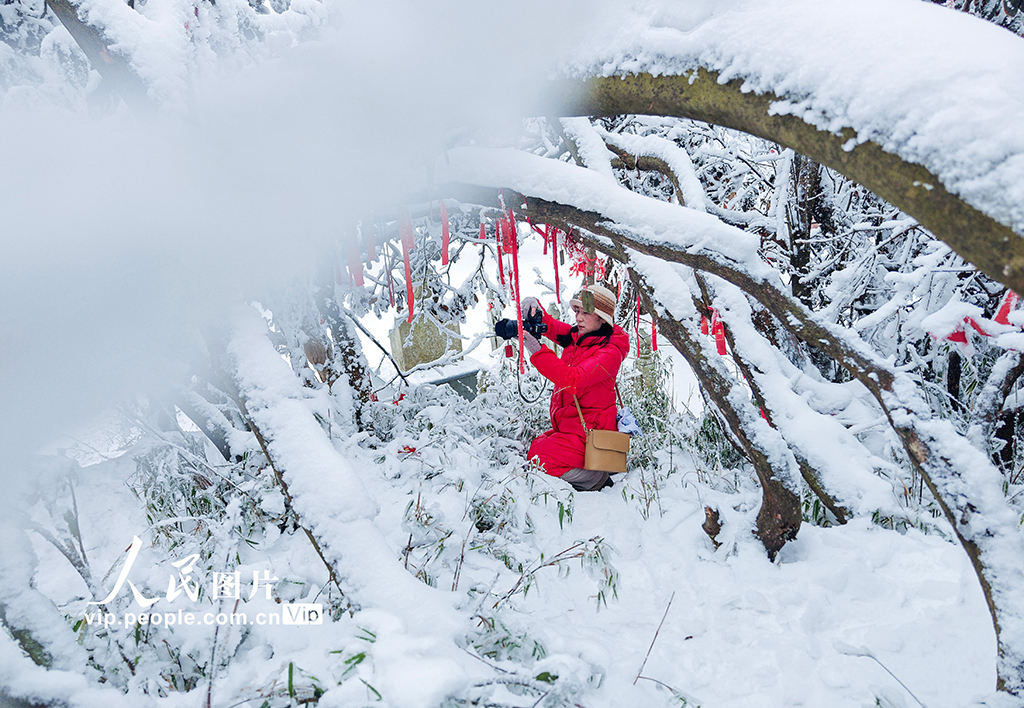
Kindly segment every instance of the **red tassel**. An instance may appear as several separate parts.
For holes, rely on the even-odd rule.
[[[700,331],[702,335],[709,335],[709,322],[706,316],[702,315],[701,318]]]
[[[551,236],[552,240],[552,246],[551,250],[552,254],[554,269],[556,295],[558,303],[561,304],[560,294],[559,273],[558,250],[558,236],[559,230],[556,228],[552,228]]]
[[[414,244],[414,233],[410,215],[406,212],[402,216],[400,222],[400,228],[403,252],[405,275],[407,290],[407,301],[408,317],[407,322],[412,323],[414,314],[414,298],[410,259],[410,253]]]
[[[1006,325],[1009,324],[1008,316],[1014,309],[1017,303],[1018,296],[1013,290],[1008,290],[1003,299],[994,319],[997,323]]]
[[[505,287],[504,269],[503,262],[502,237],[502,219],[498,218],[495,223],[497,251],[497,257],[499,276],[499,280],[503,288]]]
[[[658,347],[657,342],[657,334],[656,323],[652,321],[652,351],[657,351]]]
[[[355,286],[360,287],[364,287],[364,280],[362,270],[362,264],[360,260],[360,254],[358,242],[354,242],[350,250],[349,267],[350,275],[354,282]]]
[[[375,227],[372,226],[367,228],[365,236],[365,245],[368,258],[368,262],[374,262],[377,258],[374,235]]]
[[[959,328],[948,336],[945,338],[949,341],[966,345],[968,341],[965,330],[961,328]]]
[[[449,255],[450,229],[448,217],[444,200],[440,200],[440,216],[442,228],[442,265],[447,265],[449,261]]]
[[[716,341],[717,349],[719,355],[726,355],[727,352],[724,325],[721,321],[718,321],[713,329]]]
[[[514,219],[511,210],[509,212],[509,224],[512,238],[511,241],[511,247],[513,266],[514,290],[514,296],[516,301],[518,328],[519,350],[519,364],[520,374],[525,373],[524,346],[524,333],[521,300],[520,284],[518,260],[518,242],[516,229]]]
[[[641,296],[637,295],[637,357],[641,356],[640,355],[640,297]]]

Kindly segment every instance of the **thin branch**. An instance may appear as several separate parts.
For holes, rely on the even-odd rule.
[[[675,596],[675,592],[673,592],[669,600],[662,618],[657,628],[649,648],[638,672],[637,676],[634,680],[633,685],[635,685],[640,678],[644,668],[651,653],[670,608]]]

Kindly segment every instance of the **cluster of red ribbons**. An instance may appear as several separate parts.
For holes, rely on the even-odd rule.
[[[715,308],[711,308],[711,312],[712,316],[710,322],[707,317],[702,315],[701,322],[701,335],[713,334],[716,342],[718,355],[726,355],[727,351],[724,324],[721,320],[719,313]]]
[[[411,274],[410,254],[414,247],[415,237],[411,216],[406,211],[400,216],[399,223],[407,290],[408,322],[412,322],[414,314],[414,297]],[[360,245],[358,239],[354,239],[350,250],[348,267],[350,276],[350,283],[357,287],[362,287],[364,283]],[[442,265],[449,265],[450,232],[450,224],[445,203],[440,200],[440,213],[442,232]],[[364,237],[365,248],[368,262],[376,261],[376,247],[372,228],[367,228]],[[391,306],[395,304],[393,283],[390,274],[390,268],[387,268],[388,278],[389,301]],[[484,227],[481,223],[481,239],[484,235]],[[340,273],[336,272],[336,280],[340,283]]]
[[[414,245],[414,231],[410,215],[405,211],[401,217],[399,223],[402,246],[405,276],[407,291],[407,305],[408,315],[407,322],[412,323],[414,314],[414,298],[410,260],[410,253]]]
[[[943,339],[965,346],[969,345],[966,326],[970,326],[981,336],[990,337],[997,336],[1001,332],[990,332],[984,323],[979,323],[974,317],[965,317],[962,324],[958,326],[955,330]],[[1020,296],[1008,289],[992,321],[1000,325],[1011,325],[1007,317],[1015,308]]]
[[[362,287],[364,283],[361,252],[365,248],[366,256],[366,262],[373,262],[377,259],[373,227],[361,227],[360,231],[362,236],[362,249],[359,238],[352,239],[349,255],[348,267],[350,280],[350,285]],[[335,279],[337,284],[342,284],[340,268],[335,265]]]
[[[512,289],[512,295],[516,303],[517,314],[520,374],[525,372],[525,363],[523,355],[524,347],[524,337],[518,257],[519,248],[517,227],[512,209],[508,209],[505,213],[496,220],[496,235],[499,276],[501,284],[505,286],[507,279]],[[511,268],[506,280],[504,254],[511,254]]]

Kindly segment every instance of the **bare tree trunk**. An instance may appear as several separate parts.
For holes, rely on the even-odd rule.
[[[369,365],[364,354],[350,314],[334,299],[333,277],[327,274],[317,294],[317,305],[330,329],[333,340],[330,365],[334,371],[345,376],[354,393],[355,417],[357,428],[361,431],[365,429],[363,414],[363,407],[371,401],[373,391]]]
[[[793,452],[799,465],[801,476],[815,495],[833,515],[840,524],[845,524],[850,515],[850,511],[839,504],[826,490],[817,471],[799,450],[794,449]],[[743,355],[742,350],[737,347],[731,328],[726,327],[725,334],[733,359],[743,374],[761,413],[769,424],[774,426],[771,409],[767,402],[754,369]],[[704,278],[698,273],[696,277],[705,301],[711,301]]]
[[[271,452],[268,440],[249,414],[247,403],[239,390],[227,362],[226,348],[222,339],[209,332],[206,337],[207,348],[211,356],[213,370],[220,373],[219,380],[222,388],[235,402],[243,419],[254,435],[275,476],[284,497],[286,517],[293,519],[295,524],[303,531],[328,571],[331,580],[342,597],[347,596],[342,588],[337,570],[327,559],[314,535],[304,523],[295,510],[291,495],[281,467]]]
[[[147,97],[147,87],[130,66],[128,59],[117,51],[112,49],[108,40],[98,29],[86,23],[79,17],[77,5],[71,0],[46,0],[46,4],[54,13],[72,36],[80,48],[111,90],[116,91],[127,104],[134,109],[148,109],[152,107]]]
[[[733,396],[734,384],[716,359],[706,355],[699,340],[690,334],[695,329],[671,317],[658,317],[659,330],[685,358],[699,381],[702,389],[713,404],[752,464],[762,489],[762,504],[756,522],[756,535],[764,546],[770,559],[774,559],[786,542],[795,538],[803,519],[798,490],[791,489],[784,481],[787,470],[773,468],[782,462],[761,444],[765,436],[756,432],[751,428],[765,424],[751,404],[741,405],[742,397]],[[654,313],[654,296],[641,275],[631,270],[630,277],[647,310]]]

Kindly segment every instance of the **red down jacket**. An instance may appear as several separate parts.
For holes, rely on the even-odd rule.
[[[539,372],[554,384],[550,405],[551,429],[534,440],[527,455],[528,459],[538,457],[548,475],[560,476],[570,469],[583,467],[585,452],[585,435],[573,397],[577,397],[588,429],[615,430],[617,426],[615,381],[620,367],[629,350],[629,337],[617,324],[607,344],[602,344],[603,336],[580,336],[569,324],[556,320],[545,313],[543,321],[548,327],[546,337],[555,342],[559,336],[571,335],[574,344],[565,348],[560,358],[549,348],[543,347],[531,357],[531,362]]]

